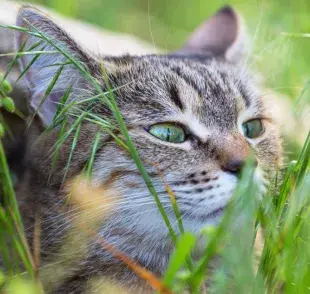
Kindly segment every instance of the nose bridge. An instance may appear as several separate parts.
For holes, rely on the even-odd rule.
[[[219,162],[222,167],[228,166],[232,163],[244,163],[246,160],[250,155],[251,150],[249,145],[246,140],[242,135],[238,133],[233,133],[235,134],[228,134],[224,135],[219,139],[221,140],[217,140],[217,147],[219,154]]]

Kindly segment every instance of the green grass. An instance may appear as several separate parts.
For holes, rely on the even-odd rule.
[[[282,181],[276,181],[261,201],[253,177],[253,168],[250,161],[244,170],[233,201],[228,208],[220,226],[205,228],[201,233],[202,239],[205,239],[201,257],[194,261],[190,259],[192,250],[198,243],[197,237],[187,232],[183,233],[182,222],[178,223],[181,235],[174,231],[151,181],[135,148],[113,95],[113,89],[109,89],[107,93],[103,93],[100,87],[81,64],[41,32],[32,29],[28,32],[53,45],[56,51],[64,55],[68,60],[67,64],[73,64],[94,86],[98,92],[96,96],[87,98],[87,102],[99,102],[109,106],[115,117],[115,123],[90,113],[92,109],[76,114],[75,122],[68,127],[65,120],[69,114],[68,110],[77,106],[75,102],[66,104],[70,89],[66,92],[58,109],[53,126],[61,125],[58,141],[53,148],[53,162],[56,162],[61,145],[71,137],[73,141],[71,154],[68,159],[67,169],[79,137],[81,124],[86,121],[96,124],[100,128],[95,137],[90,159],[85,169],[88,179],[91,175],[93,159],[100,142],[101,131],[111,134],[116,127],[120,129],[124,138],[113,137],[130,152],[158,207],[176,245],[175,251],[171,258],[161,282],[173,292],[178,293],[189,288],[191,293],[203,293],[205,279],[213,280],[210,293],[308,293],[310,288],[310,273],[309,269],[310,257],[309,247],[310,217],[310,159],[310,133],[307,138],[300,153],[295,156],[296,161],[292,162],[286,170]],[[16,202],[9,171],[1,141],[0,143],[0,177],[3,199],[0,209],[0,249],[7,271],[0,273],[0,286],[4,291],[12,293],[43,293],[37,273],[41,270],[34,261],[36,257],[31,254],[23,232],[23,226]],[[254,242],[258,229],[263,229],[262,254],[255,259]],[[296,94],[298,107],[305,100],[304,95],[308,90],[310,84],[306,81]],[[221,256],[215,271],[211,271],[208,266],[216,254]],[[61,68],[49,85],[44,96],[46,98],[54,86],[60,73]],[[178,15],[174,12],[170,19],[167,11],[159,16],[169,24]],[[167,10],[174,3],[177,10],[185,6],[172,1],[165,5]],[[37,50],[38,45],[31,49],[35,57],[45,53]],[[202,16],[202,11],[191,7],[189,14],[194,10],[198,13],[195,21]],[[269,7],[268,16],[275,10],[274,4],[263,3]],[[31,54],[20,49],[13,62],[24,54]],[[178,215],[177,204],[171,194],[174,211]],[[178,43],[180,34],[175,34],[173,42]],[[76,3],[74,12],[78,13],[78,7]],[[4,92],[0,92],[3,98],[8,94]],[[236,218],[240,226],[234,225]],[[156,14],[157,10],[152,8],[152,13]],[[17,26],[10,29],[21,30]],[[302,69],[298,68],[298,73],[302,74]],[[190,25],[184,23],[179,27]],[[145,4],[141,3],[141,11]],[[164,1],[157,1],[163,5]],[[149,2],[152,7],[155,3]],[[201,5],[207,5],[201,1]],[[302,36],[302,40],[308,39]]]

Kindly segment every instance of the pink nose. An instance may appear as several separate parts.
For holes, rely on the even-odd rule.
[[[219,162],[220,166],[222,170],[236,174],[240,173],[241,170],[249,156],[251,152],[249,145],[245,139],[241,134],[237,133],[228,134],[217,141],[218,150],[220,150],[219,157],[220,157]]]

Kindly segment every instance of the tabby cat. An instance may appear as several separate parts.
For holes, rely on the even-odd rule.
[[[102,92],[108,92],[111,88],[135,146],[153,182],[174,229],[178,231],[177,224],[164,181],[175,194],[186,230],[197,233],[206,225],[218,223],[236,188],[239,173],[250,153],[254,152],[256,160],[255,178],[263,187],[281,162],[281,149],[278,130],[251,76],[245,69],[245,57],[247,53],[247,38],[241,19],[233,9],[226,6],[196,29],[181,49],[170,54],[139,56],[96,56],[85,51],[62,29],[34,8],[25,6],[19,12],[16,24],[36,32],[30,35],[20,31],[16,35],[17,49],[25,43],[25,50],[32,47],[36,50],[55,51],[49,40],[80,63],[99,82]],[[99,128],[91,119],[84,119],[80,126],[78,139],[74,139],[75,130],[62,144],[54,164],[52,152],[61,132],[61,126],[54,127],[52,131],[44,131],[51,126],[60,101],[70,87],[71,91],[67,103],[78,102],[66,113],[68,131],[83,111],[111,122],[115,120],[109,108],[99,100],[86,100],[98,94],[98,90],[63,54],[50,52],[39,56],[27,71],[25,78],[29,86],[29,105],[36,114],[28,134],[25,173],[18,187],[18,199],[30,244],[33,244],[33,229],[36,218],[41,220],[41,258],[43,265],[58,262],[59,267],[54,267],[42,277],[47,291],[55,293],[91,293],[89,282],[100,278],[113,284],[118,282],[134,293],[147,293],[152,290],[99,243],[101,238],[160,277],[163,272],[173,248],[169,232],[157,207],[130,154],[114,137],[123,138],[119,130],[102,133],[96,150],[92,148]],[[91,187],[83,184],[85,180],[81,177],[94,150]],[[20,60],[21,71],[32,61],[34,55],[24,55]],[[53,79],[60,72],[57,82],[43,102],[42,98]],[[36,38],[39,31],[47,37],[46,41]],[[85,234],[90,227],[93,234]]]

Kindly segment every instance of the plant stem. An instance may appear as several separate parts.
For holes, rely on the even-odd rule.
[[[1,177],[0,178],[3,188],[4,195],[6,203],[8,207],[11,207],[12,211],[16,218],[16,220],[20,228],[23,230],[23,224],[20,215],[17,202],[16,199],[14,190],[11,179],[9,168],[7,162],[5,153],[3,145],[1,139],[0,142],[0,173]]]

